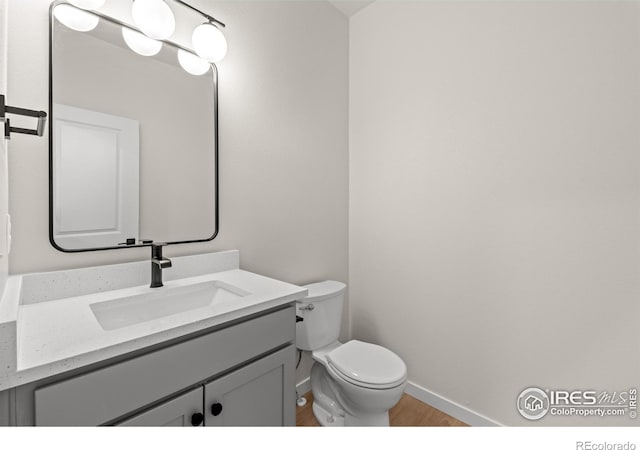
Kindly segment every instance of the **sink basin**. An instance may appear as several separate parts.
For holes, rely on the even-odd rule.
[[[250,293],[232,285],[219,281],[211,281],[191,285],[160,288],[147,293],[90,304],[91,310],[103,330],[107,331],[121,328],[196,309],[210,306],[216,303],[232,301],[250,295]]]

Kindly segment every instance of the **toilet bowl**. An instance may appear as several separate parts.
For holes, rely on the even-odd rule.
[[[356,340],[352,340],[345,343],[338,342],[344,298],[345,284],[334,281],[326,281],[305,286],[309,293],[307,297],[297,302],[297,313],[303,320],[297,323],[296,336],[296,344],[299,349],[310,351],[315,362],[311,371],[311,383],[314,400],[312,408],[316,418],[322,426],[389,426],[388,410],[400,400],[406,386],[406,366],[402,359],[391,351],[381,346]]]

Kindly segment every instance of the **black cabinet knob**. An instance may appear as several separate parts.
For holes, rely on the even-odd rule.
[[[211,406],[211,413],[213,416],[217,416],[222,412],[223,406],[219,403],[213,403]]]
[[[199,413],[194,413],[191,417],[191,422],[192,426],[201,426],[204,421],[204,416],[203,414],[198,412]]]

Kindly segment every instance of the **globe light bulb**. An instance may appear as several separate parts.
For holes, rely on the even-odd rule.
[[[163,0],[134,0],[132,11],[133,20],[139,29],[150,38],[159,40],[169,38],[175,30],[175,18],[171,9]]]
[[[143,56],[152,56],[158,53],[162,46],[162,42],[151,39],[143,34],[128,28],[122,27],[122,35],[124,40],[131,50]]]
[[[179,49],[177,53],[178,60],[183,69],[190,74],[198,76],[207,73],[210,67],[210,63],[195,55],[189,52]]]
[[[65,26],[76,31],[87,32],[93,30],[99,24],[99,17],[84,10],[76,8],[67,4],[58,4],[53,11],[54,17]]]
[[[225,37],[218,27],[211,23],[205,23],[198,26],[194,31],[192,35],[192,44],[197,54],[203,59],[212,63],[216,63],[223,59],[227,52],[227,43]]]
[[[106,0],[68,0],[69,3],[79,8],[86,9],[97,9],[103,6]]]

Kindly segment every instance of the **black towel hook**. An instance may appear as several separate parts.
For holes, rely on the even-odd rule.
[[[47,113],[43,111],[37,111],[5,105],[5,95],[0,95],[0,121],[4,122],[4,135],[5,139],[10,139],[10,134],[13,133],[42,136],[43,135],[46,121]],[[5,114],[13,114],[37,118],[38,122],[37,123],[36,129],[28,129],[16,127],[12,127],[10,124],[10,120]]]

